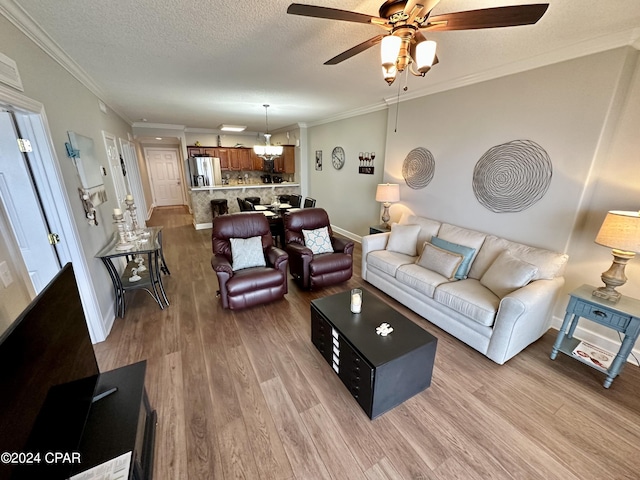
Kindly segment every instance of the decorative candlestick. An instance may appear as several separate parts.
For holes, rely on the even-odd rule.
[[[126,241],[124,218],[121,209],[115,207],[113,214],[114,223],[115,223],[118,231],[119,239],[115,246],[116,250],[130,250],[134,246]]]
[[[127,209],[129,212],[131,217],[133,230],[137,235],[141,230],[138,223],[137,219],[136,208],[132,195],[127,195],[125,201],[126,206],[127,204]]]

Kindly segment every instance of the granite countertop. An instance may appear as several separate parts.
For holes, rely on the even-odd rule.
[[[190,191],[200,191],[221,190],[244,189],[250,188],[253,189],[269,188],[286,187],[297,187],[301,184],[294,182],[283,182],[281,183],[276,183],[266,184],[262,183],[250,184],[226,185],[207,186],[201,187],[190,187]]]

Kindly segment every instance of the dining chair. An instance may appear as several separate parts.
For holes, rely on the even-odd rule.
[[[316,204],[316,199],[310,198],[311,197],[306,197],[304,201],[304,208],[314,208]]]

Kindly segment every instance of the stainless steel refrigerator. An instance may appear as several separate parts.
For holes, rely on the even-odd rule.
[[[216,157],[189,157],[188,160],[189,171],[192,187],[201,187],[222,185],[222,177],[220,165],[220,159]]]

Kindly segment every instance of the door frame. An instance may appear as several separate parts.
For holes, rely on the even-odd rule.
[[[135,145],[130,141],[119,137],[120,149],[126,166],[128,179],[128,184],[135,201],[138,220],[139,225],[146,225],[146,220],[147,206],[142,185]]]
[[[187,205],[185,188],[186,188],[185,176],[183,163],[180,152],[180,149],[176,147],[168,147],[164,148],[158,147],[144,147],[144,151],[145,163],[147,168],[147,172],[151,189],[152,198],[154,207],[157,206],[152,172],[150,165],[148,152],[159,151],[175,151],[178,164],[178,169],[181,181],[181,187],[182,205]]]
[[[92,342],[96,343],[106,340],[107,333],[86,259],[84,256],[79,234],[71,208],[71,204],[65,188],[59,160],[56,154],[45,110],[44,105],[0,84],[0,104],[13,110],[22,135],[29,138],[33,147],[33,152],[27,154],[33,170],[33,176],[42,198],[43,208],[52,229],[62,237],[63,241],[56,246],[62,265],[72,261],[82,304]]]

